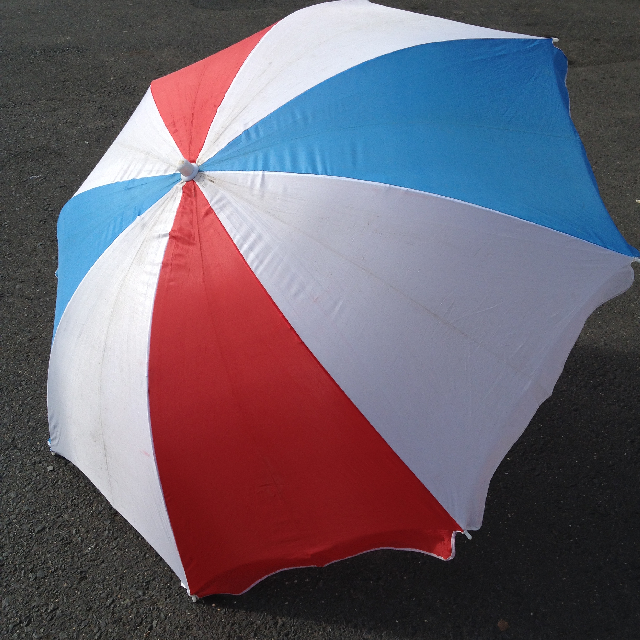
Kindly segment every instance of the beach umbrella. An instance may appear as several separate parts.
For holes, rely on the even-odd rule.
[[[607,214],[569,111],[565,57],[549,39],[512,34],[392,9],[359,0],[346,0],[308,7],[223,51],[154,82],[118,138],[60,214],[58,291],[48,384],[51,449],[75,463],[172,568],[193,596],[242,592],[267,575],[286,568],[320,565],[377,548],[411,549],[446,559],[453,556],[455,534],[479,528],[491,474],[551,391],[588,315],[599,305],[630,287],[638,251],[627,244]]]

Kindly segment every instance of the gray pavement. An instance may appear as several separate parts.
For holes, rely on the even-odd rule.
[[[309,2],[245,0],[50,1],[4,0],[2,47],[1,301],[0,390],[0,638],[138,638],[177,639],[368,638],[483,639],[487,638],[636,639],[640,628],[640,489],[637,464],[640,439],[640,284],[595,312],[586,325],[553,394],[499,468],[492,481],[483,527],[471,541],[458,538],[456,559],[448,563],[408,552],[374,552],[324,568],[287,571],[267,579],[241,597],[213,597],[193,605],[171,571],[74,466],[48,453],[45,386],[55,300],[56,222],[58,213],[114,139],[153,79],[201,59],[259,30]],[[611,215],[629,242],[640,248],[640,6],[637,0],[532,1],[410,0],[389,5],[494,28],[557,38],[569,59],[568,83],[573,115]]]

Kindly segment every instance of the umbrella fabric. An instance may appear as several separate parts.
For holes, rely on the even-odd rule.
[[[489,478],[552,389],[588,315],[599,305],[630,287],[638,251],[626,243],[607,214],[567,105],[566,59],[550,40],[485,29],[353,0],[314,5],[211,57],[153,82],[130,121],[59,216],[58,294],[48,387],[51,449],[74,462],[170,565],[192,594],[240,593],[267,575],[284,568],[323,564],[376,548],[411,549],[450,559],[456,532],[480,528]]]

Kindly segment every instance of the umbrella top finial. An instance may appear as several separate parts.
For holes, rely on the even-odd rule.
[[[180,166],[179,170],[181,174],[184,181],[188,181],[192,180],[196,176],[199,171],[199,168],[197,164],[193,164],[188,161],[185,158]]]

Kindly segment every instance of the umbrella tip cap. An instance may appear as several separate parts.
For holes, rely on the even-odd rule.
[[[197,164],[193,164],[188,161],[184,159],[179,167],[179,171],[184,181],[188,181],[193,180],[198,173],[199,172],[199,168]]]

